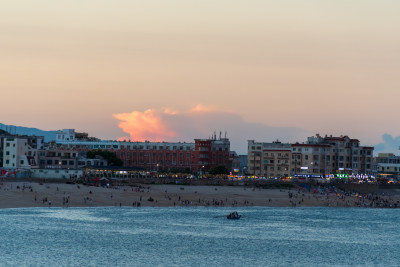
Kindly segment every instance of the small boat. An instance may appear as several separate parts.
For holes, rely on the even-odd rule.
[[[240,215],[236,212],[233,212],[226,216],[227,218],[228,219],[240,219],[242,215]]]

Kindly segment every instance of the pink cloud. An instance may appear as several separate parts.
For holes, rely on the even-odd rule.
[[[131,140],[138,141],[143,141],[147,140],[152,141],[164,141],[176,136],[175,132],[169,129],[168,125],[164,122],[162,118],[162,114],[158,112],[153,109],[149,109],[143,112],[138,111],[134,111],[130,113],[122,113],[113,115],[116,119],[120,121],[118,125],[124,132],[129,134]]]

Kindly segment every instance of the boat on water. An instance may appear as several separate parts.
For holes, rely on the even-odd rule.
[[[229,219],[240,219],[242,215],[239,215],[236,211],[234,212],[233,212],[226,216],[228,220]]]

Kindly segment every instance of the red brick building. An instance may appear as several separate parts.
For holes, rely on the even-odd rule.
[[[231,169],[230,158],[230,143],[229,139],[225,138],[217,139],[195,139],[195,161],[197,164],[200,171],[208,172],[211,169],[215,167],[220,165],[224,166],[229,170]]]
[[[124,167],[133,167],[150,171],[162,171],[179,170],[191,172],[207,172],[216,166],[223,165],[230,171],[230,144],[229,139],[195,139],[195,143],[170,143],[164,142],[160,143],[148,142],[141,143],[142,145],[123,145],[118,149],[114,149],[118,158],[122,159],[124,163]]]
[[[221,165],[225,166],[229,171],[231,166],[230,157],[230,141],[226,138],[217,139],[215,136],[211,139],[195,139],[195,143],[176,142],[178,143],[166,142],[128,142],[106,141],[90,141],[80,142],[78,141],[60,142],[60,146],[70,149],[81,151],[87,151],[95,149],[102,149],[112,151],[116,153],[117,157],[123,161],[124,167],[136,168],[149,171],[162,171],[179,170],[191,172],[207,172],[214,167]]]

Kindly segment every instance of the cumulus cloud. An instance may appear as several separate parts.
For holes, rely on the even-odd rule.
[[[376,145],[375,146],[375,152],[378,153],[384,153],[382,152],[398,154],[399,153],[400,141],[400,136],[396,137],[394,137],[391,135],[386,133],[382,135],[382,140],[383,142]]]
[[[210,107],[202,105],[198,105],[193,108],[186,111],[180,112],[169,109],[160,110],[150,109],[143,112],[139,111],[134,111],[130,113],[115,114],[114,116],[119,121],[119,126],[125,133],[129,134],[131,140],[140,141],[146,140],[153,141],[180,141],[193,142],[193,139],[211,137],[215,131],[218,139],[220,133],[223,138],[226,132],[228,137],[231,141],[231,148],[241,154],[247,153],[247,140],[253,140],[269,142],[279,139],[284,142],[304,141],[311,133],[303,129],[291,127],[275,127],[260,123],[253,123],[245,121],[239,114],[219,110],[214,107]]]
[[[162,117],[153,109],[149,109],[143,112],[138,111],[134,111],[130,113],[126,113],[114,114],[114,118],[120,121],[118,125],[124,132],[129,134],[131,139],[137,141],[143,141],[147,140],[158,141],[162,141],[167,140],[171,138],[176,137],[176,133],[169,129],[168,125],[164,122]],[[123,139],[127,139],[124,136]]]

